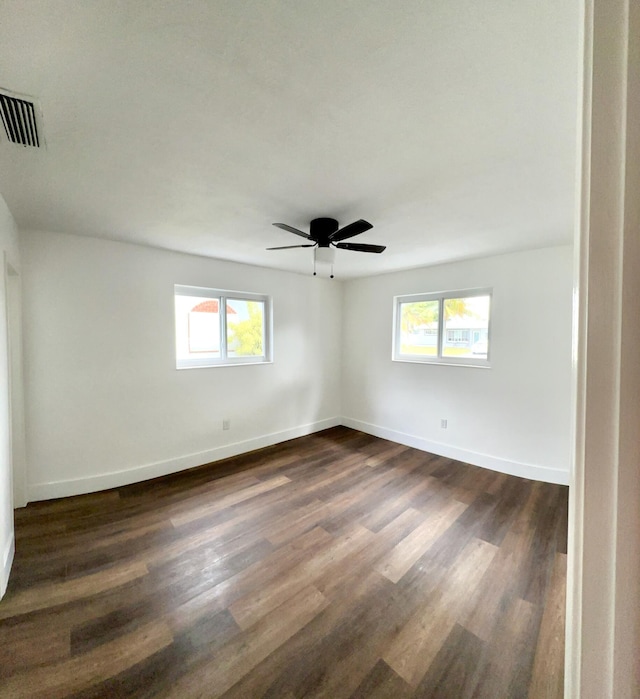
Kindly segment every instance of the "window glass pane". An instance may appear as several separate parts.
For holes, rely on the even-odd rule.
[[[488,354],[488,334],[490,303],[490,295],[470,297],[444,299],[444,331],[443,356],[486,359]]]
[[[400,353],[404,355],[428,355],[437,356],[437,344],[439,305],[438,299],[426,301],[412,302],[400,302]]]
[[[176,345],[177,359],[202,358],[220,358],[220,332],[219,299],[179,295],[175,294]]]
[[[264,356],[265,303],[261,301],[253,301],[228,298],[227,303],[226,314],[227,324],[227,353],[229,357],[256,356]]]

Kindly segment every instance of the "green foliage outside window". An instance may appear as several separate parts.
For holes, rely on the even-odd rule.
[[[233,321],[227,315],[228,333],[228,342],[230,351],[236,356],[261,356],[264,354],[263,341],[264,334],[263,330],[264,322],[264,306],[261,302],[247,301],[247,311],[249,316],[246,320]]]
[[[439,305],[439,301],[430,300],[408,303],[403,303],[402,308],[401,323],[403,332],[411,332],[416,328],[438,322]],[[444,305],[445,319],[449,319],[455,316],[477,315],[469,310],[466,299],[462,298],[445,299]]]

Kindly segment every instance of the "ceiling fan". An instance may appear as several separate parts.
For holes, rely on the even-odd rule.
[[[314,275],[316,274],[315,267],[316,262],[326,262],[333,265],[334,253],[333,248],[372,253],[382,253],[386,247],[382,245],[342,242],[347,239],[363,233],[373,227],[369,222],[361,219],[340,228],[337,220],[330,218],[316,218],[311,221],[309,234],[283,223],[276,223],[272,225],[295,234],[312,242],[305,244],[271,247],[266,250],[273,250],[299,248],[314,248]],[[331,275],[333,279],[333,269]]]

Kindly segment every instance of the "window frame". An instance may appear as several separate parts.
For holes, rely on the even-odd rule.
[[[219,301],[218,312],[220,328],[219,336],[220,340],[220,358],[200,357],[178,358],[177,334],[174,330],[174,353],[177,370],[186,369],[244,365],[268,364],[273,362],[272,350],[273,344],[272,301],[270,295],[249,292],[174,284],[174,326],[177,330],[177,323],[175,301],[178,296],[188,296]],[[263,354],[259,356],[228,357],[227,326],[227,316],[226,309],[228,300],[251,301],[264,303],[263,343]]]
[[[393,301],[393,328],[392,361],[401,362],[463,366],[481,368],[491,368],[491,334],[493,307],[493,289],[489,287],[482,288],[462,289],[446,291],[394,296]],[[487,358],[475,357],[460,357],[443,355],[446,328],[444,314],[444,305],[446,300],[478,297],[479,296],[489,296],[489,314],[487,332]],[[401,346],[401,304],[406,303],[423,302],[438,301],[438,324],[436,340],[436,355],[403,354],[400,350]]]

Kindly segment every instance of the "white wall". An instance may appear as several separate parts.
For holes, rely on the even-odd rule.
[[[29,499],[34,500],[106,488],[205,463],[341,422],[388,438],[506,472],[567,483],[570,448],[570,369],[572,252],[570,247],[547,249],[371,277],[344,283],[114,242],[47,232],[21,233],[23,279],[26,415],[28,452]],[[267,293],[273,295],[275,362],[270,365],[223,367],[176,371],[174,354],[173,283]],[[396,363],[391,361],[391,326],[394,294],[493,286],[492,369]],[[222,431],[222,419],[231,418],[231,431]],[[448,430],[440,429],[440,418],[448,419]]]
[[[19,262],[18,240],[16,226],[3,198],[0,195],[0,405],[0,598],[5,592],[14,551],[14,536],[12,482],[11,433],[9,375],[9,359],[7,325],[6,273],[5,260],[18,272]]]
[[[343,322],[343,423],[371,433],[443,455],[525,477],[568,483],[570,459],[571,397],[572,259],[572,247],[566,246],[492,257],[354,280],[346,283]],[[491,369],[391,362],[393,297],[397,295],[492,286]],[[446,431],[440,427],[441,418],[449,420]]]
[[[84,492],[140,480],[235,454],[340,423],[340,341],[342,285],[333,281],[103,240],[46,232],[25,232],[21,234],[23,273],[25,392],[30,499],[35,500]],[[174,283],[272,294],[274,321],[274,364],[179,370],[175,368],[173,293]],[[231,419],[231,430],[222,432],[222,419]]]

